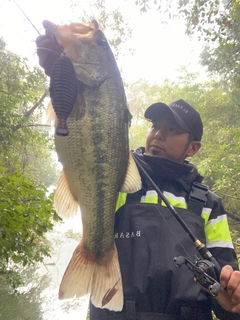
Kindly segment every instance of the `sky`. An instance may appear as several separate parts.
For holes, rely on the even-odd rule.
[[[166,78],[173,80],[175,79],[177,70],[181,65],[185,65],[189,71],[200,71],[201,69],[198,63],[198,56],[201,49],[201,45],[197,39],[191,39],[184,33],[185,27],[183,21],[169,21],[167,26],[162,23],[159,12],[152,10],[145,14],[141,14],[139,8],[134,5],[135,0],[127,1],[120,0],[116,1],[106,0],[106,4],[110,7],[114,5],[118,4],[133,31],[132,37],[129,37],[125,46],[125,55],[120,57],[118,63],[124,79],[127,83],[131,83],[143,78],[151,82],[161,83]],[[31,64],[38,64],[38,59],[36,54],[35,39],[38,35],[36,31],[25,17],[16,4],[14,0],[1,0],[0,5],[0,34],[7,43],[7,49],[23,56],[27,56]],[[76,6],[74,10],[69,6],[69,1],[65,0],[43,0],[39,1],[21,0],[16,0],[18,4],[36,27],[43,34],[42,21],[46,19],[50,20],[57,24],[73,22],[79,22],[80,10],[88,7],[88,3],[92,1],[81,0],[79,6]],[[134,50],[134,55],[129,54],[128,49],[130,48]]]

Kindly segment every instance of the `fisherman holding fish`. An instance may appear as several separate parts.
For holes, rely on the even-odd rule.
[[[220,320],[240,320],[240,275],[237,258],[231,238],[226,214],[220,198],[201,183],[203,179],[196,167],[185,159],[195,155],[200,150],[203,131],[202,121],[198,112],[184,100],[180,99],[167,105],[161,102],[155,103],[147,108],[144,115],[151,125],[146,141],[146,145],[130,153],[129,163],[133,157],[140,168],[141,186],[134,191],[128,192],[130,186],[124,182],[125,189],[120,187],[116,200],[115,226],[112,234],[114,241],[106,255],[98,248],[92,248],[88,239],[84,238],[92,227],[97,233],[97,226],[103,224],[103,238],[108,236],[112,221],[108,225],[98,217],[96,227],[84,218],[87,228],[83,237],[85,241],[75,251],[60,287],[59,298],[65,298],[91,293],[90,320],[212,320],[212,309]],[[46,74],[52,78],[54,74],[67,74],[62,66],[65,60],[54,70],[55,63],[63,53],[72,61],[78,78],[79,62],[75,53],[69,49],[69,41],[60,40],[67,36],[69,40],[73,35],[65,28],[59,30],[57,39],[50,31],[54,25],[45,20],[46,34],[36,38],[37,50],[40,65],[44,68]],[[213,275],[209,276],[204,273],[206,261],[201,264],[193,263],[199,256],[196,248],[189,238],[187,233],[178,222],[165,203],[165,198],[183,220],[200,243],[204,243],[211,256],[216,259],[221,268],[220,277],[216,282]],[[60,189],[57,193],[59,201],[67,198],[64,193],[66,180],[69,186],[73,200],[81,199],[76,190],[77,180],[71,185],[75,178],[68,167],[68,159],[62,150],[62,137],[56,137],[56,148],[61,162],[66,163],[66,169],[60,180]],[[105,37],[98,32],[98,28],[95,22],[93,26],[74,26],[74,35],[78,32],[85,35],[87,39],[95,39],[102,49],[107,46]],[[109,278],[103,283],[92,265],[93,260],[99,261],[97,269],[101,268],[104,275],[110,274],[113,268],[116,279],[112,284]],[[75,104],[69,112],[71,118],[84,118],[82,114],[77,113]],[[86,118],[82,125],[90,125],[87,108],[88,104],[85,99],[84,110]],[[65,134],[73,138],[74,126],[69,119],[68,123],[69,127]],[[177,268],[174,258],[180,256],[181,264],[186,264],[189,269],[184,266]],[[104,133],[99,126],[99,136],[95,143],[100,145]],[[90,283],[85,281],[85,276],[89,270],[93,270]],[[115,244],[117,249],[121,273],[118,277],[118,265],[116,261]],[[63,204],[59,211],[69,210],[70,205]],[[92,83],[90,81],[81,92],[89,90]],[[84,293],[77,288],[82,285],[82,281],[86,287]],[[213,292],[209,289],[215,287],[220,282],[219,290]],[[79,279],[77,269],[86,271]],[[97,167],[105,155],[99,152],[99,159]],[[87,75],[85,74],[80,83],[86,82]],[[88,140],[86,136],[81,140],[85,145]],[[73,76],[70,85],[76,87]],[[68,68],[69,63],[67,59],[66,70],[73,70]],[[111,54],[107,61],[113,62]],[[120,295],[123,287],[123,301]],[[82,260],[88,261],[83,267]],[[82,43],[93,41],[84,39]],[[80,205],[82,213],[81,200],[76,205]],[[95,102],[96,112],[99,106]],[[57,115],[57,106],[53,106]],[[88,202],[95,201],[90,197]],[[201,277],[206,279],[207,286]],[[93,36],[87,35],[93,31]],[[107,121],[111,121],[112,114]],[[197,286],[196,281],[202,284]],[[114,170],[108,173],[112,175]]]

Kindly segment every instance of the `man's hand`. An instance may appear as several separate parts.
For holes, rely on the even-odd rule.
[[[58,43],[54,37],[54,34],[56,29],[56,25],[51,22],[47,20],[43,20],[43,26],[45,29],[45,35],[40,35],[36,40],[37,49],[37,53],[39,58],[39,63],[41,67],[45,70],[46,75],[50,76],[51,74],[52,68],[55,62],[60,56],[63,51],[63,49]]]
[[[217,302],[227,311],[233,312],[240,313],[240,271],[234,271],[231,266],[227,265],[222,268],[220,276],[220,284],[223,289],[220,292],[216,298]]]

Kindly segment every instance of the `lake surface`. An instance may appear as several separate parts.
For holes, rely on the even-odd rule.
[[[79,243],[80,239],[77,240],[66,237],[67,233],[69,237],[72,234],[79,234],[82,232],[81,219],[80,214],[74,218],[58,226],[56,226],[55,231],[51,236],[56,244],[54,247],[54,253],[51,258],[45,259],[39,270],[40,274],[46,274],[50,279],[48,287],[42,292],[42,296],[43,300],[42,305],[42,309],[43,315],[42,320],[86,320],[89,302],[89,295],[77,299],[59,300],[58,297],[58,291],[61,280],[64,273],[71,258],[73,252]]]
[[[71,258],[73,252],[79,243],[81,236],[81,218],[79,213],[75,218],[63,223],[58,223],[52,232],[47,235],[48,240],[52,249],[51,257],[45,258],[43,263],[39,263],[37,266],[30,266],[24,269],[19,267],[25,285],[21,287],[15,293],[4,281],[5,277],[1,278],[0,295],[0,320],[85,320],[87,316],[89,301],[89,296],[85,296],[77,299],[59,300],[58,295],[59,286],[63,275]]]

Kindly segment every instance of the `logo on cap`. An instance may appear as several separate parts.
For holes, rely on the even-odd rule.
[[[181,109],[181,110],[187,114],[188,112],[188,110],[184,107],[181,105],[174,103],[170,104],[169,107],[170,107],[174,108],[173,107]]]

